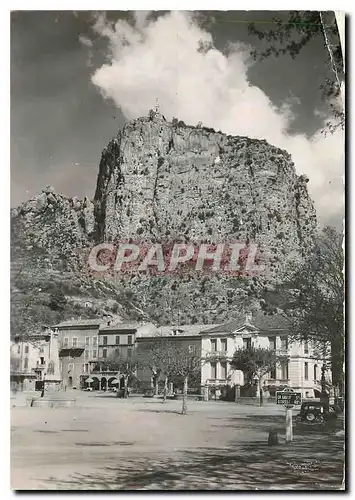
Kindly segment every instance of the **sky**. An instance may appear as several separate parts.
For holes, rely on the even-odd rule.
[[[291,153],[297,172],[309,176],[309,192],[315,203],[319,223],[340,226],[343,216],[344,137],[341,131],[324,136],[321,132],[329,116],[329,106],[322,98],[320,87],[327,77],[333,77],[321,34],[314,38],[294,60],[287,55],[255,62],[250,56],[250,50],[265,48],[265,43],[248,33],[248,22],[256,22],[258,26],[269,28],[273,17],[287,18],[287,13],[247,11],[159,12],[90,12],[20,11],[11,13],[11,205],[15,206],[34,196],[49,184],[64,195],[93,198],[101,151],[127,120],[146,115],[158,100],[161,112],[169,119],[177,117],[192,125],[201,122],[225,133],[263,139]]]

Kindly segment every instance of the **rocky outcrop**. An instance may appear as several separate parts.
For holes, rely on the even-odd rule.
[[[109,143],[102,154],[94,199],[81,201],[76,198],[68,198],[58,194],[50,187],[12,212],[13,239],[24,252],[41,248],[52,267],[60,264],[73,272],[82,271],[84,265],[76,250],[90,247],[100,242],[140,241],[165,243],[178,241],[201,242],[253,242],[258,245],[267,268],[265,280],[273,280],[281,276],[289,261],[306,255],[312,246],[316,227],[316,215],[307,191],[307,177],[297,175],[290,154],[261,140],[253,140],[247,137],[234,137],[202,127],[193,127],[177,121],[168,122],[159,113],[150,113],[149,117],[140,118],[128,123]],[[161,278],[140,277],[117,282],[116,286],[130,289],[138,298],[144,307],[159,319],[172,320],[172,315],[179,313],[179,322],[222,319],[234,309],[245,289],[245,283],[221,276],[214,276],[208,279],[190,276],[187,280],[165,276]]]
[[[232,137],[208,129],[177,125],[166,121],[161,115],[156,114],[146,118],[140,118],[126,125],[116,138],[112,140],[102,154],[95,198],[96,233],[98,241],[111,241],[122,239],[174,241],[178,238],[190,241],[253,241],[270,253],[272,264],[283,261],[295,253],[302,254],[308,250],[313,239],[317,216],[307,192],[305,178],[297,176],[291,157],[287,152],[269,145],[266,141],[254,140],[244,137]]]

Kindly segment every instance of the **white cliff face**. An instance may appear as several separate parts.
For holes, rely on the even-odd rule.
[[[250,242],[257,244],[267,268],[264,281],[271,281],[279,277],[290,261],[307,254],[312,246],[316,228],[316,215],[307,191],[307,178],[297,176],[290,154],[263,141],[231,136],[202,127],[192,127],[176,120],[170,123],[157,113],[151,113],[149,117],[140,118],[128,123],[108,145],[102,154],[94,200],[71,198],[56,194],[53,188],[46,188],[41,194],[17,208],[12,214],[13,239],[19,249],[20,258],[36,254],[45,268],[60,268],[77,275],[85,273],[85,279],[89,279],[86,257],[90,248],[102,242],[118,243],[124,241],[170,244],[177,242],[205,243]],[[221,321],[237,308],[241,297],[246,294],[245,284],[224,276],[151,277],[142,275],[113,283],[117,290],[125,289],[133,293],[150,318],[168,322],[182,319],[174,316],[178,310],[186,323]]]
[[[232,137],[206,129],[175,125],[165,121],[160,114],[150,118],[138,119],[128,124],[108,146],[103,153],[95,198],[97,233],[101,240],[110,241],[130,239],[149,241],[153,239],[164,242],[183,238],[187,241],[253,241],[270,253],[275,268],[291,254],[306,252],[313,240],[316,222],[315,212],[306,187],[307,179],[297,176],[289,154],[270,145],[264,141],[252,140],[245,137]]]

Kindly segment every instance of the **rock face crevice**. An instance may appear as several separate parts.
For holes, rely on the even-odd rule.
[[[100,239],[107,241],[118,238],[150,239],[154,227],[154,236],[162,239],[183,237],[193,241],[226,239],[230,241],[251,239],[256,243],[282,250],[287,254],[289,250],[306,253],[313,239],[316,219],[314,209],[306,189],[302,188],[304,181],[296,173],[289,154],[262,141],[241,137],[234,137],[193,127],[178,127],[166,121],[157,114],[152,118],[140,118],[125,126],[103,154],[95,200],[105,224],[97,217]],[[120,154],[112,155],[113,149],[119,150]]]
[[[79,269],[76,248],[89,248],[101,242],[137,241],[166,243],[180,241],[217,243],[222,242],[252,242],[258,244],[267,265],[265,281],[277,278],[293,259],[307,255],[313,244],[316,228],[316,214],[307,191],[307,178],[297,175],[290,154],[261,140],[229,136],[211,129],[189,126],[175,120],[171,123],[158,113],[152,113],[147,117],[139,118],[126,124],[108,144],[102,153],[94,199],[82,201],[57,194],[53,188],[47,188],[33,199],[26,202],[12,212],[13,232],[22,234],[22,249],[38,247],[48,254],[47,258],[53,266],[58,253],[74,273]],[[184,320],[204,320],[205,311],[212,311],[206,319],[222,318],[235,304],[233,292],[234,283],[222,277],[209,278],[209,286],[204,283],[201,295],[201,277],[190,277],[189,283],[182,281],[175,283],[175,278],[167,276],[163,278],[137,278],[116,284],[130,289],[142,297],[143,302],[166,317],[172,302],[183,311],[188,312]],[[166,304],[166,293],[171,297],[169,308]],[[190,309],[195,311],[192,319]]]

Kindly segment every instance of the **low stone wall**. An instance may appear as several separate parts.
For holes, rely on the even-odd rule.
[[[27,405],[31,407],[46,407],[55,408],[70,407],[75,405],[77,400],[73,399],[46,399],[28,398],[27,401]]]
[[[242,404],[259,405],[261,400],[257,397],[240,397],[235,401],[238,405],[238,403]],[[262,400],[263,405],[268,404],[276,404],[276,398],[274,397],[270,397],[268,398],[263,398],[263,402]]]

